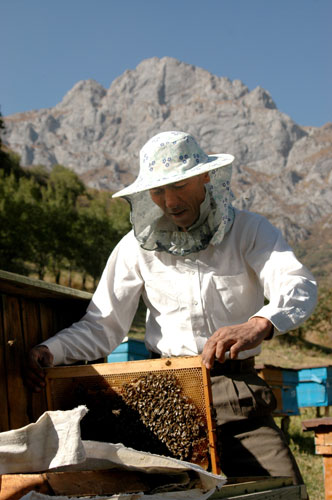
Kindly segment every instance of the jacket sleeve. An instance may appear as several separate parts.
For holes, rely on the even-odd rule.
[[[315,308],[317,300],[317,285],[315,279],[309,271],[296,257],[293,251],[283,238],[280,231],[269,223],[265,218],[261,217],[255,233],[251,240],[251,245],[247,253],[247,260],[257,275],[264,290],[264,295],[268,301],[254,316],[261,316],[270,320],[274,326],[274,334],[278,335],[296,328],[308,318]]]
[[[142,288],[142,280],[139,272],[135,249],[135,243],[131,238],[131,232],[120,241],[110,256],[102,275],[98,286],[92,298],[85,315],[77,322],[59,332],[54,336],[43,342],[50,350],[54,357],[54,365],[69,364],[79,360],[94,360],[107,355],[117,347],[128,333],[137,308]]]

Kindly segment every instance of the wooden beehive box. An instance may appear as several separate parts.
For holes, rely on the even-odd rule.
[[[146,492],[148,498],[151,491],[156,485],[162,486],[161,475],[154,481],[154,474],[147,474],[136,471],[122,471],[118,469],[111,469],[107,470],[71,472],[50,472],[30,474],[9,474],[1,476],[0,495],[0,500],[20,500],[22,496],[32,491],[38,492],[45,495],[71,497],[90,497],[98,495],[105,498],[119,492],[127,494],[138,492]],[[282,477],[243,477],[241,478],[229,478],[226,484],[209,496],[210,499],[239,500],[302,500],[307,498],[306,490],[304,485],[292,485],[292,478]],[[164,474],[166,485],[169,478]],[[190,490],[186,491],[188,499]],[[138,497],[129,495],[130,498]]]
[[[300,414],[296,390],[298,378],[298,372],[294,369],[287,369],[271,365],[265,365],[261,366],[256,366],[257,374],[268,383],[272,390],[276,398],[277,406],[274,414],[277,416],[287,416],[298,415]]]
[[[0,423],[0,432],[22,427],[37,420],[42,413],[47,409],[45,392],[34,394],[28,391],[24,383],[25,376],[24,369],[29,351],[32,347],[55,334],[59,330],[66,327],[83,316],[91,297],[89,293],[50,283],[4,271],[0,271],[0,390],[1,400]]]
[[[204,423],[204,431],[208,446],[208,457],[202,458],[202,454],[196,453],[197,461],[190,460],[215,473],[220,473],[216,451],[215,428],[212,415],[212,401],[210,381],[208,372],[201,362],[201,357],[194,357],[185,357],[167,358],[114,363],[102,363],[93,365],[57,367],[46,369],[47,402],[49,410],[68,409],[77,404],[76,397],[77,391],[86,390],[92,392],[105,391],[111,399],[115,395],[121,395],[126,384],[134,383],[147,375],[163,375],[172,374],[175,378],[185,399],[193,403]],[[170,405],[165,405],[165,412],[171,411]],[[182,439],[176,433],[174,439]],[[169,394],[170,399],[173,394]]]

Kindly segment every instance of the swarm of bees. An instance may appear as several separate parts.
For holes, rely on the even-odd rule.
[[[182,390],[173,374],[151,374],[143,376],[122,387],[122,396],[125,402],[133,409],[137,411],[143,424],[163,443],[164,443],[173,456],[182,460],[198,461],[208,454],[208,445],[205,422],[194,404],[190,402],[186,396],[182,394]]]
[[[119,393],[109,389],[88,389],[83,386],[75,387],[74,404],[85,404],[90,410],[82,420],[81,425],[81,438],[109,442],[121,442],[126,446],[139,450],[169,456],[208,467],[209,448],[205,420],[196,407],[183,393],[182,389],[174,375],[170,373],[156,374],[152,373],[138,377],[123,385]]]

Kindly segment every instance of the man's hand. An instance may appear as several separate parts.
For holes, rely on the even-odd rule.
[[[45,385],[45,376],[44,372],[43,367],[53,367],[53,356],[47,346],[41,345],[33,348],[29,353],[27,370],[26,377],[27,375],[26,382],[28,387],[34,392],[40,392]]]
[[[230,352],[230,359],[237,359],[239,352],[245,350],[251,349],[258,346],[271,332],[273,326],[271,322],[265,318],[261,317],[254,317],[242,324],[223,327],[219,329],[209,338],[204,347],[202,354],[202,360],[204,364],[208,369],[211,369],[216,358],[219,362],[224,362],[226,350]]]

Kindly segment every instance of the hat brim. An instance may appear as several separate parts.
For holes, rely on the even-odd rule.
[[[213,155],[208,155],[208,159],[206,162],[195,165],[194,167],[188,170],[173,174],[173,175],[169,173],[167,177],[160,177],[157,179],[142,179],[139,177],[129,186],[113,194],[112,197],[126,197],[132,195],[158,187],[170,184],[208,172],[212,170],[226,166],[230,164],[234,161],[234,156],[229,154],[215,154]]]

